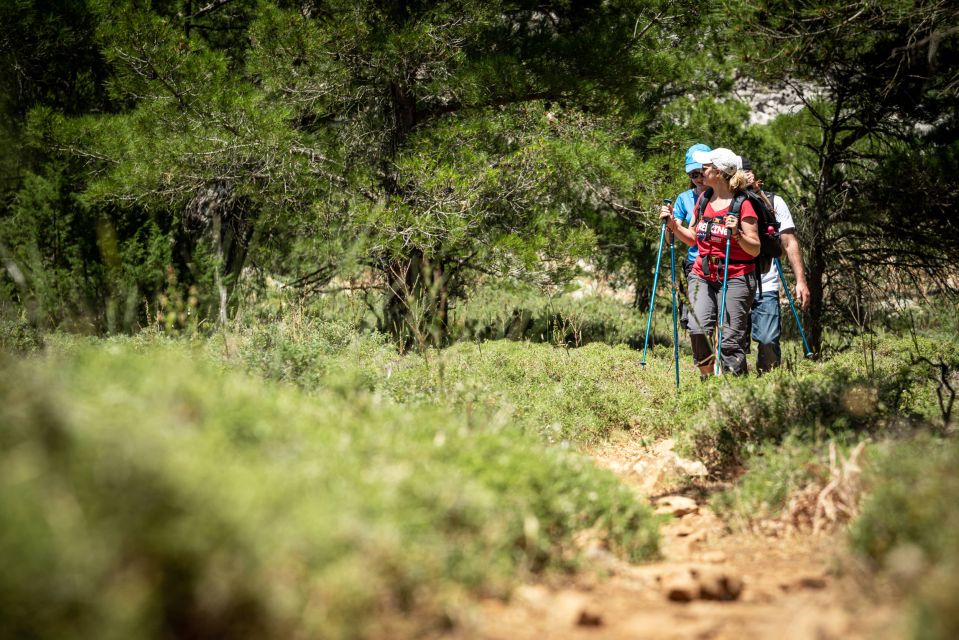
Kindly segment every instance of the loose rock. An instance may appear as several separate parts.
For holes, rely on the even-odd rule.
[[[688,571],[682,571],[663,577],[661,584],[666,597],[671,601],[676,602],[689,602],[695,600],[699,595],[699,586],[697,582]]]
[[[712,563],[716,564],[725,562],[727,558],[726,554],[722,551],[710,551],[702,554],[702,562]]]
[[[603,622],[602,616],[598,611],[588,608],[584,608],[580,613],[577,623],[578,626],[584,626],[595,627],[602,626]]]
[[[743,589],[743,581],[739,578],[714,568],[709,567],[701,569],[698,578],[700,590],[700,598],[705,600],[732,601],[738,599]]]
[[[699,507],[695,500],[684,496],[672,495],[674,496],[666,496],[661,498],[656,501],[656,508],[655,512],[658,514],[669,514],[678,518],[691,513],[698,513]]]
[[[670,601],[679,602],[688,602],[698,599],[720,601],[733,601],[739,598],[743,590],[743,582],[739,577],[713,567],[692,567],[663,576],[661,586],[665,595]]]

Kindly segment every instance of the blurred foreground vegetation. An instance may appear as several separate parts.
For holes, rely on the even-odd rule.
[[[829,442],[846,451],[862,439],[871,442],[865,512],[852,526],[852,546],[881,576],[912,548],[919,564],[912,579],[932,581],[916,596],[917,637],[951,637],[954,625],[958,455],[936,393],[944,389],[933,361],[959,371],[959,340],[930,328],[907,338],[873,336],[866,351],[854,346],[824,362],[800,360],[760,378],[714,380],[704,385],[684,366],[681,395],[675,395],[670,347],[653,347],[643,369],[637,349],[595,342],[582,347],[510,340],[461,342],[447,349],[402,354],[391,340],[303,308],[264,307],[227,333],[169,335],[157,330],[109,340],[54,334],[38,337],[6,324],[0,387],[0,547],[8,559],[0,583],[3,637],[415,637],[465,623],[471,598],[504,595],[523,577],[582,568],[578,536],[587,532],[618,556],[636,561],[656,556],[658,524],[643,498],[577,451],[624,432],[648,442],[672,435],[686,454],[705,460],[715,477],[742,478],[713,502],[733,524],[776,515],[791,494],[822,475]],[[587,319],[601,325],[605,312]]]
[[[6,637],[410,637],[455,621],[464,594],[502,594],[522,573],[575,567],[578,552],[572,541],[575,533],[591,528],[622,558],[641,559],[656,553],[656,525],[649,509],[627,488],[576,453],[559,448],[546,449],[507,419],[450,411],[451,407],[401,406],[360,386],[304,391],[235,370],[210,354],[223,348],[216,344],[178,344],[159,337],[86,344],[60,337],[42,354],[18,363],[4,359],[0,478],[2,548],[9,562],[0,581],[0,605]]]

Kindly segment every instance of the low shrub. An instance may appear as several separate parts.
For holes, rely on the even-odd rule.
[[[0,637],[116,638],[139,637],[418,637],[456,618],[459,593],[503,593],[523,572],[574,566],[577,558],[574,534],[592,529],[621,557],[637,559],[656,553],[656,523],[648,508],[613,477],[572,452],[544,446],[505,420],[481,421],[440,409],[396,405],[375,394],[343,395],[315,389],[311,394],[227,370],[208,353],[158,338],[72,344],[24,362],[5,361],[0,387],[0,550],[5,559],[0,578]]]
[[[383,335],[372,332],[360,333],[350,322],[325,319],[306,312],[300,308],[293,308],[282,314],[236,325],[231,332],[220,337],[226,344],[211,343],[211,348],[223,347],[223,354],[229,359],[239,359],[247,369],[268,379],[292,383],[305,390],[333,387],[342,390],[371,390],[378,384],[388,363],[398,357],[396,350]]]
[[[850,543],[853,549],[870,562],[873,568],[891,575],[903,594],[913,594],[913,638],[942,639],[959,637],[959,491],[959,441],[925,436],[913,441],[886,442],[880,446],[866,477],[869,493],[860,516],[850,531]]]
[[[744,463],[752,447],[768,443],[778,444],[790,433],[807,442],[820,443],[830,438],[855,439],[864,434],[895,434],[941,421],[935,392],[940,383],[933,368],[918,358],[935,359],[959,368],[959,346],[955,342],[937,343],[928,340],[886,339],[878,342],[865,359],[860,352],[850,351],[822,363],[804,362],[793,372],[781,369],[758,378],[725,376],[704,385],[708,398],[682,439],[683,447],[715,469],[730,468]]]
[[[550,343],[559,345],[580,346],[594,342],[617,344],[641,345],[645,334],[646,313],[618,300],[597,296],[575,297],[568,292],[551,296],[528,285],[509,285],[501,283],[494,286],[480,287],[455,305],[450,312],[450,333],[452,339],[473,341],[507,339]]]
[[[384,388],[397,402],[419,404],[441,404],[469,414],[489,416],[505,411],[517,425],[553,443],[567,441],[585,445],[603,440],[614,430],[633,430],[645,437],[670,435],[682,423],[674,421],[675,389],[672,377],[672,362],[658,355],[649,357],[645,369],[641,363],[641,353],[623,346],[593,344],[577,349],[566,349],[526,342],[495,341],[479,344],[461,343],[443,351],[407,356],[384,383]],[[691,372],[685,371],[685,384],[692,383]]]
[[[714,495],[711,500],[711,505],[731,525],[740,529],[758,521],[777,518],[783,511],[792,495],[812,481],[820,479],[829,472],[824,459],[825,451],[823,447],[804,442],[796,436],[789,436],[780,444],[768,443],[754,447],[749,452],[747,471],[733,486]]]
[[[0,313],[0,351],[4,351],[17,354],[24,354],[34,352],[43,348],[44,340],[42,332],[34,326],[25,320],[14,317],[9,317],[5,314]]]

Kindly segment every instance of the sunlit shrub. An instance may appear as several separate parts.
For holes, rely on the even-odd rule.
[[[958,363],[955,344],[886,339],[877,343],[877,349],[864,358],[861,352],[850,351],[823,363],[803,363],[795,373],[782,369],[758,378],[726,376],[708,383],[709,398],[684,438],[687,448],[713,468],[726,468],[742,463],[753,448],[765,443],[779,443],[790,433],[808,442],[822,442],[830,438],[856,438],[866,434],[895,434],[942,421],[937,408],[935,389],[939,383],[931,368],[925,362],[917,361],[917,353]]]
[[[596,296],[574,297],[568,293],[549,296],[539,290],[525,286],[501,285],[477,288],[468,298],[457,303],[450,313],[450,331],[453,338],[464,340],[495,340],[500,339],[525,340],[572,346],[580,346],[593,342],[641,345],[645,334],[646,313],[638,311],[631,305],[613,299]]]
[[[902,596],[913,595],[913,638],[944,639],[959,637],[959,483],[959,441],[934,438],[921,438],[915,441],[891,442],[883,445],[875,456],[867,477],[870,492],[860,517],[851,530],[850,541],[852,548],[870,561],[873,568],[891,576]]]
[[[374,394],[352,393],[349,397],[316,388],[309,396],[293,387],[226,370],[205,346],[191,349],[161,335],[133,340],[78,341],[22,364],[5,361],[0,386],[0,549],[5,559],[0,578],[0,636],[77,638],[224,637],[417,637],[456,618],[459,593],[503,593],[523,573],[576,566],[575,533],[594,529],[614,553],[633,560],[656,553],[656,523],[647,506],[612,476],[571,451],[545,447],[506,420],[481,420],[435,408],[402,406]]]

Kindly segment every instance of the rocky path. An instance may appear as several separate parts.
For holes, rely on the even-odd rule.
[[[662,528],[662,560],[636,566],[614,559],[597,542],[583,541],[596,572],[586,571],[565,583],[524,585],[508,603],[492,600],[482,603],[469,627],[468,637],[487,640],[566,639],[724,639],[767,638],[777,640],[879,639],[904,637],[902,624],[895,612],[864,595],[861,582],[837,569],[844,544],[839,536],[798,531],[774,536],[732,532],[703,504],[689,497],[672,495],[653,500],[658,510],[674,514],[674,519]],[[598,463],[612,469],[651,495],[678,473],[698,473],[695,464],[675,458],[669,442],[653,448],[621,447],[594,453]]]

